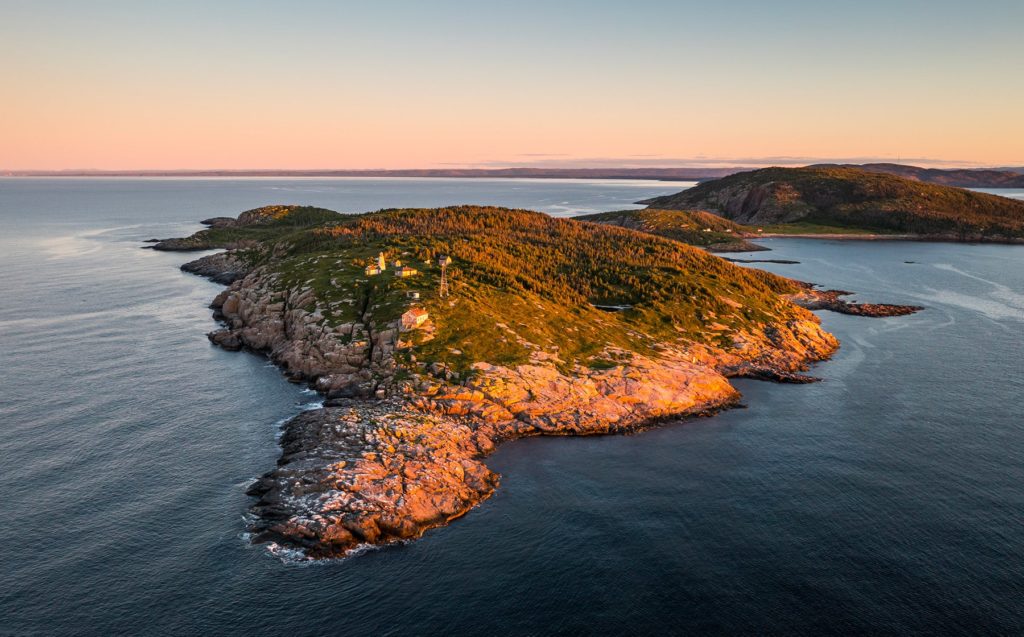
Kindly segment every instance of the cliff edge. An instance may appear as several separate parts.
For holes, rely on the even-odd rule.
[[[326,396],[324,408],[300,414],[285,425],[279,465],[253,484],[253,538],[313,559],[342,556],[360,545],[403,541],[463,514],[493,492],[499,479],[482,461],[501,442],[529,435],[583,435],[635,431],[663,419],[707,414],[736,403],[740,397],[727,378],[741,376],[803,383],[807,366],[830,356],[839,345],[812,313],[796,304],[819,298],[808,286],[765,272],[739,267],[683,243],[623,228],[553,218],[529,211],[474,207],[380,211],[357,216],[293,207],[303,218],[289,219],[289,211],[253,225],[219,220],[199,236],[164,245],[164,249],[235,246],[227,252],[206,256],[182,268],[231,284],[211,304],[223,328],[210,334],[212,342],[229,349],[246,349],[268,355],[291,379],[306,382]]]

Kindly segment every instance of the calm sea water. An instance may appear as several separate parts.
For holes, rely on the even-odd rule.
[[[220,287],[176,270],[189,256],[138,250],[140,239],[181,235],[198,228],[194,220],[269,203],[299,202],[355,211],[394,206],[475,203],[529,207],[559,214],[622,208],[636,199],[676,191],[680,184],[563,181],[400,180],[0,180],[0,503],[0,634],[475,634],[796,633],[1024,633],[1024,247],[771,240],[769,257],[800,260],[798,265],[765,265],[773,271],[859,292],[864,300],[918,303],[929,308],[916,316],[875,320],[824,314],[825,325],[843,340],[838,356],[814,370],[825,382],[804,387],[738,381],[749,408],[625,437],[525,440],[506,445],[489,461],[505,477],[496,496],[461,520],[418,541],[323,565],[290,565],[245,542],[246,484],[277,461],[275,435],[282,420],[317,401],[256,356],[218,351],[203,336],[214,325],[205,306]]]

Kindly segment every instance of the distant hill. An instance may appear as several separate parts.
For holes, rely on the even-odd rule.
[[[242,169],[160,170],[89,170],[83,169],[50,171],[30,170],[2,171],[1,176],[55,177],[363,177],[367,178],[386,177],[425,178],[531,178],[592,179],[628,179],[696,181],[713,179],[748,169],[741,167],[707,168],[678,167],[618,168],[553,168],[517,167],[513,168],[476,169],[451,168],[447,169],[359,169],[355,170],[335,169]]]
[[[950,187],[924,183],[888,174],[847,167],[770,168],[735,174],[674,194],[643,201],[653,208],[682,210],[699,209],[707,210],[739,223],[762,226],[778,224],[803,225],[851,230],[919,235],[926,238],[973,241],[980,240],[1019,240],[1024,237],[1024,202],[1007,198]]]
[[[914,166],[886,163],[873,163],[860,165],[842,164],[821,164],[809,166],[809,168],[858,168],[869,171],[889,174],[928,183],[966,188],[1024,188],[1024,169],[931,169]]]
[[[593,214],[573,217],[578,220],[618,226],[648,233],[705,248],[714,252],[756,251],[765,249],[744,239],[751,229],[733,222],[711,213],[697,210],[662,210],[649,208],[640,210],[628,210]]]
[[[706,181],[753,169],[751,167],[639,167],[563,168],[524,167],[483,169],[457,168],[424,169],[240,169],[158,170],[99,170],[81,169],[59,170],[24,170],[0,171],[0,176],[49,177],[332,177],[456,178],[617,179]],[[1024,167],[983,169],[930,169],[897,164],[876,163],[859,165],[820,164],[811,167],[850,167],[892,174],[930,183],[972,188],[1024,188]]]

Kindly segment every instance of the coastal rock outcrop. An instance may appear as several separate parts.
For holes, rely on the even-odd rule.
[[[853,292],[838,290],[818,290],[811,284],[804,283],[805,289],[800,292],[787,296],[790,300],[800,306],[810,310],[826,310],[844,314],[879,318],[884,317],[903,316],[915,313],[924,309],[923,306],[887,304],[861,303],[846,301],[841,297],[853,295]]]
[[[211,306],[225,327],[210,334],[210,340],[218,344],[228,344],[229,348],[244,347],[265,354],[282,368],[292,380],[309,382],[313,387],[329,396],[375,396],[379,390],[383,391],[394,370],[394,362],[391,356],[397,342],[395,325],[375,331],[369,322],[358,321],[331,327],[325,324],[322,309],[308,309],[316,304],[315,294],[311,288],[281,289],[278,275],[257,269],[244,278],[235,282],[215,298]]]
[[[185,263],[180,267],[183,271],[206,277],[218,283],[228,285],[245,276],[252,270],[251,265],[236,253],[231,251],[226,251],[204,256],[199,259]]]
[[[280,465],[252,485],[255,540],[301,550],[309,558],[338,557],[364,543],[378,544],[408,539],[461,515],[491,494],[499,479],[481,460],[503,441],[531,435],[579,435],[621,433],[645,428],[659,420],[709,414],[737,403],[740,397],[726,377],[739,375],[792,383],[811,362],[827,358],[839,345],[811,316],[767,328],[762,334],[737,333],[729,351],[699,345],[686,351],[662,351],[657,359],[631,354],[609,370],[577,367],[567,374],[545,360],[509,367],[478,362],[471,377],[455,382],[438,369],[417,379],[398,379],[392,354],[399,345],[397,326],[357,322],[328,329],[316,296],[311,289],[282,289],[279,275],[258,268],[220,293],[211,306],[225,327],[210,334],[211,341],[230,350],[245,348],[267,354],[291,379],[305,381],[328,397],[327,407],[302,413],[284,425]],[[230,260],[209,260],[209,267],[229,266]]]
[[[491,494],[499,478],[479,460],[485,450],[471,428],[453,419],[413,410],[401,401],[363,401],[305,412],[286,423],[281,440],[282,454],[277,467],[253,484],[248,492],[259,499],[252,509],[258,517],[252,528],[255,540],[301,550],[310,558],[339,557],[362,544],[380,544],[413,538],[462,514]]]
[[[466,513],[493,492],[499,480],[483,461],[502,442],[533,435],[589,435],[637,431],[662,420],[705,415],[737,404],[741,397],[728,378],[746,377],[785,382],[809,382],[808,365],[828,358],[840,345],[813,313],[783,299],[787,294],[809,306],[817,291],[765,272],[747,270],[675,242],[619,228],[554,220],[535,213],[494,209],[444,209],[437,211],[386,211],[318,227],[304,237],[282,228],[279,242],[261,241],[251,248],[204,256],[182,268],[229,284],[210,304],[223,327],[209,334],[210,341],[229,350],[246,349],[268,355],[292,381],[305,382],[325,396],[324,407],[302,413],[284,424],[279,465],[253,483],[253,538],[310,558],[341,557],[363,544],[383,544],[410,539]],[[418,277],[439,276],[437,252],[425,252],[424,244],[453,251],[463,265],[453,276],[452,294],[442,295]],[[385,250],[418,264],[417,274],[409,278],[397,270],[381,273]],[[447,222],[452,229],[476,223],[487,235],[428,241]],[[643,308],[619,301],[622,314],[601,311],[590,298],[616,300],[628,292],[647,302]],[[524,228],[514,241],[498,242],[510,228]],[[524,254],[541,261],[527,278]],[[413,303],[418,310],[415,324],[401,321]],[[591,282],[562,276],[569,270],[593,277]],[[573,251],[556,252],[552,247],[569,244]]]

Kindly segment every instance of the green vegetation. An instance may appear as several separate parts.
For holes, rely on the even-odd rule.
[[[418,362],[437,362],[463,374],[477,361],[506,365],[524,363],[537,356],[552,360],[564,370],[577,363],[600,370],[631,351],[652,354],[666,346],[700,342],[729,347],[733,330],[756,329],[762,324],[804,314],[778,295],[798,290],[794,283],[769,273],[738,267],[698,249],[670,240],[619,227],[552,218],[537,212],[483,207],[455,207],[439,209],[384,210],[360,215],[322,215],[328,222],[300,227],[283,224],[286,217],[256,228],[227,229],[266,233],[243,254],[254,263],[279,273],[282,286],[314,289],[327,324],[371,320],[379,328],[416,304],[428,310],[435,328],[431,334],[416,330],[405,335],[416,346],[402,356],[415,355]],[[367,276],[363,269],[383,251],[390,265],[397,259],[420,270],[416,276],[397,278],[391,267],[380,275]],[[450,297],[438,298],[439,255],[449,255]],[[619,313],[600,310],[595,305],[629,306]],[[419,292],[418,301],[410,300],[408,292]],[[720,219],[715,227],[733,227]]]
[[[161,241],[152,247],[159,250],[199,250],[221,248],[235,248],[255,246],[266,240],[277,240],[287,233],[338,220],[346,216],[330,210],[310,206],[276,205],[247,210],[238,216],[238,220],[228,225],[218,225],[198,232],[186,238]]]
[[[884,234],[898,234],[893,231],[884,231],[844,226],[837,226],[799,222],[798,223],[766,225],[759,228],[765,233],[772,234],[801,235],[833,234],[840,235],[861,235]]]
[[[701,184],[683,192],[646,201],[652,207],[674,209],[704,208],[737,222],[759,226],[772,225],[801,230],[809,224],[828,227],[827,232],[837,232],[839,228],[876,232],[903,233],[966,240],[1024,238],[1024,202],[997,196],[911,180],[892,175],[846,167],[810,167],[806,168],[771,168],[741,173]]]
[[[613,225],[629,228],[713,250],[744,251],[761,249],[757,246],[749,243],[742,237],[752,234],[752,229],[741,225],[714,214],[697,210],[664,210],[649,208],[649,209],[608,212],[575,217],[576,220]]]

